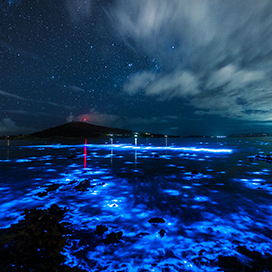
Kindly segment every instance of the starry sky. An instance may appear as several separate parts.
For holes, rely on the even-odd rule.
[[[0,135],[25,134],[63,124],[70,121],[83,121],[84,117],[89,123],[127,129],[186,136],[191,134],[222,135],[234,133],[261,132],[272,132],[272,0],[266,0],[126,0],[1,0],[0,5]]]

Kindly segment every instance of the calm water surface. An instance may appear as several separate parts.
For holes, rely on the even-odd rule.
[[[80,141],[53,142],[0,141],[0,228],[6,228],[22,219],[21,214],[25,208],[46,208],[55,203],[68,209],[65,220],[85,238],[69,239],[64,252],[69,266],[79,265],[88,271],[105,268],[105,271],[220,271],[216,264],[217,256],[235,256],[242,258],[237,249],[238,244],[256,252],[272,254],[271,240],[272,236],[272,193],[271,164],[264,161],[248,161],[248,156],[259,154],[271,154],[272,138],[246,138],[204,139],[139,139],[136,147],[133,139],[113,139],[113,145],[110,139],[96,141],[88,140],[86,145]],[[108,227],[105,237],[111,232],[123,232],[122,239],[117,243],[108,245],[101,243],[92,247],[86,233],[92,233],[98,225],[104,225]],[[77,191],[73,187],[86,179],[90,180],[91,187],[84,192]],[[38,196],[49,184],[60,184],[59,188],[43,197]],[[152,224],[147,221],[156,216],[165,219],[164,223]]]

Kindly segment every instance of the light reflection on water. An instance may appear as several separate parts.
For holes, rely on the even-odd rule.
[[[21,219],[21,213],[26,208],[38,207],[42,208],[49,207],[54,203],[69,209],[64,220],[72,223],[73,228],[83,235],[69,240],[64,253],[70,266],[81,264],[87,270],[107,268],[106,271],[116,271],[122,269],[128,271],[137,271],[141,268],[151,271],[162,271],[168,267],[172,271],[217,271],[216,259],[220,256],[240,256],[235,247],[240,245],[262,253],[272,253],[270,233],[272,218],[270,165],[262,161],[249,161],[246,157],[259,153],[268,155],[270,143],[258,140],[247,142],[237,139],[228,142],[224,141],[186,142],[178,142],[166,148],[164,145],[115,145],[79,144],[19,145],[9,145],[9,153],[4,149],[0,149],[1,172],[0,177],[0,227],[5,228]],[[105,225],[110,229],[104,234],[104,238],[111,232],[123,232],[122,238],[118,243],[107,245],[101,242],[92,247],[92,237],[87,235],[93,232],[97,225]],[[90,180],[90,188],[83,192],[74,189],[75,185],[86,179]],[[46,196],[41,197],[37,194],[43,192],[48,184],[60,184],[58,189],[49,192]],[[155,217],[162,217],[166,223],[150,224],[148,220]]]

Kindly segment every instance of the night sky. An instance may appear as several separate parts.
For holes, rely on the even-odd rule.
[[[272,133],[272,0],[76,0],[1,0],[0,5],[0,135],[24,134],[63,124],[69,121],[81,121],[85,118],[90,123],[128,129],[171,134],[186,135],[194,134],[223,135],[234,133],[261,132]]]

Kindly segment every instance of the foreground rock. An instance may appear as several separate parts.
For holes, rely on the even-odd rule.
[[[272,158],[270,154],[266,155],[262,155],[256,154],[258,155],[250,156],[247,158],[251,161],[258,160],[265,161],[269,163],[272,163]]]
[[[218,261],[218,266],[224,269],[224,271],[257,271],[272,271],[272,255],[268,254],[269,253],[261,254],[262,253],[256,251],[252,251],[246,248],[246,246],[238,246],[236,249],[239,254],[243,256],[240,261],[237,256],[219,256]],[[244,260],[248,260],[245,263]]]
[[[48,193],[52,191],[56,191],[60,186],[59,184],[53,184],[46,186],[46,190],[42,192],[40,192],[37,194],[39,197],[43,197],[48,195]]]
[[[25,219],[7,229],[0,229],[0,271],[37,271],[41,272],[46,271],[83,271],[77,268],[73,269],[62,264],[65,260],[64,256],[61,253],[66,242],[69,230],[65,224],[60,222],[63,218],[66,209],[61,209],[54,203],[50,208],[45,210],[37,209],[25,209],[24,213]]]
[[[159,217],[154,217],[156,218],[151,218],[148,222],[152,224],[163,223],[165,223],[165,220],[164,219]]]
[[[81,182],[76,186],[73,188],[76,190],[84,192],[85,191],[89,188],[93,188],[94,186],[91,185],[89,180],[85,179],[87,180],[85,180]]]
[[[123,232],[121,231],[117,232],[118,233],[111,232],[104,241],[105,244],[112,244],[117,242],[122,238]]]
[[[166,232],[164,229],[161,229],[159,232],[160,236],[163,237],[164,237],[164,236]]]
[[[108,229],[106,226],[102,225],[97,225],[96,227],[96,231],[93,233],[99,235],[103,235]]]

